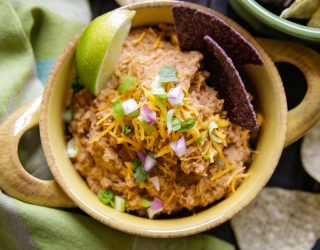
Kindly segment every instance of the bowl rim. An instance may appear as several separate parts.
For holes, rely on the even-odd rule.
[[[280,76],[273,63],[264,50],[252,36],[233,20],[213,10],[197,4],[175,1],[168,2],[165,1],[161,2],[147,2],[129,5],[122,8],[139,10],[149,8],[169,8],[178,3],[207,11],[212,14],[217,15],[241,33],[262,53],[262,57],[267,59],[271,63],[269,71],[272,76],[277,83],[274,87],[279,94],[280,123],[278,126],[278,131],[280,135],[277,139],[277,143],[274,148],[270,162],[271,166],[266,169],[263,176],[262,175],[257,178],[257,187],[251,192],[246,192],[244,198],[238,203],[233,206],[229,206],[230,210],[219,217],[213,218],[208,218],[204,221],[195,223],[191,226],[183,227],[172,227],[162,230],[141,228],[139,224],[135,227],[129,226],[122,221],[113,220],[110,215],[104,216],[78,197],[78,196],[66,183],[61,171],[57,166],[51,144],[50,144],[49,135],[48,118],[49,114],[48,109],[53,91],[55,81],[59,74],[64,62],[75,46],[79,38],[79,34],[70,42],[58,59],[50,75],[44,91],[41,107],[40,116],[40,134],[45,156],[51,171],[55,179],[67,195],[74,201],[76,205],[92,217],[106,225],[121,231],[135,235],[157,238],[174,237],[179,237],[191,235],[202,232],[219,225],[229,219],[250,203],[260,191],[264,187],[274,171],[279,160],[283,149],[287,125],[287,108],[285,95]],[[179,219],[188,218],[190,216]]]
[[[236,0],[248,11],[258,19],[264,23],[278,30],[286,33],[290,35],[297,36],[318,41],[320,40],[320,28],[310,27],[296,23],[286,19],[282,18],[268,10],[260,4],[254,0]]]

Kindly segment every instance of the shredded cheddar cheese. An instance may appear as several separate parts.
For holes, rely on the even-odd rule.
[[[164,155],[172,152],[172,150],[170,146],[164,146],[163,148],[159,150],[159,152],[155,155],[155,159],[156,158],[160,157]]]
[[[109,132],[110,132],[113,127],[114,127],[116,123],[114,122],[101,133],[89,142],[89,143],[93,143],[93,142],[98,140],[104,136]]]
[[[156,49],[159,48],[162,37],[162,35],[159,35],[156,40],[152,46],[152,49]]]
[[[127,173],[126,178],[128,179],[132,177],[133,175],[132,167],[132,163],[130,162],[124,162],[124,163],[127,167]]]
[[[199,112],[198,106],[193,105],[193,100],[189,93],[187,88],[183,87],[184,99],[181,105],[174,106],[164,97],[155,96],[147,85],[141,85],[138,78],[136,84],[131,88],[121,94],[115,93],[114,96],[109,96],[105,106],[98,109],[101,111],[111,107],[113,102],[118,101],[123,102],[129,99],[134,99],[138,104],[140,113],[144,104],[147,105],[150,111],[156,113],[156,121],[148,127],[152,129],[147,132],[146,125],[139,115],[129,118],[125,118],[123,122],[115,121],[112,116],[112,112],[106,112],[106,114],[96,122],[96,126],[100,126],[104,129],[98,136],[91,140],[91,142],[98,140],[107,134],[116,139],[116,144],[122,144],[125,155],[133,159],[137,157],[136,150],[145,150],[153,153],[154,160],[161,157],[164,161],[159,164],[157,161],[157,168],[166,176],[175,180],[177,173],[169,167],[180,163],[184,164],[191,161],[208,161],[213,167],[217,159],[220,159],[224,165],[224,169],[209,177],[211,181],[215,181],[230,173],[227,183],[233,193],[240,178],[245,178],[249,174],[243,174],[244,168],[236,169],[236,166],[230,163],[223,152],[223,148],[227,146],[226,137],[227,129],[230,124],[229,120],[220,117],[225,117],[225,113],[217,114],[210,118],[205,119],[203,114]],[[181,157],[177,160],[171,157],[176,153],[171,147],[170,142],[176,141],[184,135],[186,142],[186,147],[196,145],[195,149],[201,152],[197,155],[193,154]],[[167,113],[170,109],[174,109],[174,117],[182,122],[192,118],[194,121],[194,125],[184,132],[178,130],[168,133],[167,128]],[[221,139],[223,143],[218,143],[212,140],[209,134],[209,127],[211,122],[215,122],[218,127],[211,132],[217,137]],[[134,170],[131,162],[125,162],[127,179],[134,177]],[[143,33],[131,43],[136,46],[142,43],[146,34]],[[159,48],[163,36],[159,35],[155,39],[152,49]],[[166,207],[177,194],[174,190],[165,202]],[[177,85],[170,82],[165,84],[165,92]],[[247,145],[248,134],[242,134],[243,145]],[[130,123],[130,130],[125,135],[123,131],[125,126],[129,126]],[[148,188],[147,184],[143,182],[138,184],[140,188]],[[111,118],[111,123],[104,124],[107,120]],[[128,74],[131,73],[130,67],[128,67]],[[129,56],[123,63],[131,59]],[[149,79],[151,83],[155,79]],[[201,109],[206,110],[204,105]]]
[[[135,46],[141,43],[143,40],[146,34],[146,32],[142,32],[141,34],[136,40],[132,41],[133,45]]]
[[[112,113],[109,113],[109,114],[100,119],[96,124],[96,126],[100,125],[102,123],[112,116]]]
[[[174,190],[164,204],[165,207],[169,205],[167,204],[171,204],[170,203],[176,194]]]
[[[251,173],[243,173],[245,174],[240,174],[235,176],[232,181],[230,187],[230,188],[233,194],[235,191],[236,187],[235,187],[238,180],[242,178],[247,178],[251,176]]]

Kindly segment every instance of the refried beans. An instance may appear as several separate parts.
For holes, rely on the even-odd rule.
[[[94,96],[84,89],[73,93],[70,107],[73,111],[73,118],[68,127],[69,136],[79,148],[79,153],[71,160],[93,193],[98,194],[100,190],[110,190],[125,200],[125,211],[147,217],[147,206],[141,202],[155,199],[162,201],[162,208],[157,211],[156,215],[169,214],[186,209],[191,211],[208,205],[232,193],[247,176],[246,169],[250,156],[249,140],[250,134],[248,130],[229,122],[223,99],[219,99],[217,91],[205,84],[210,74],[201,68],[203,55],[198,51],[180,52],[173,25],[160,24],[156,27],[148,27],[132,29],[125,43],[116,69],[106,89],[102,90],[98,96]],[[131,98],[140,107],[131,115],[123,115],[121,107],[126,110],[123,103]],[[179,96],[183,95],[183,101],[175,105],[166,95],[160,94],[163,89],[166,93],[175,88]],[[171,77],[175,73],[178,81],[156,83],[162,77]],[[132,87],[120,91],[119,85],[125,81]],[[145,157],[151,158],[151,169],[145,170],[147,163],[143,162]],[[152,121],[144,118],[142,112],[146,105],[149,117]],[[117,114],[116,103],[120,109],[120,120]],[[144,164],[144,170],[136,167]],[[142,182],[139,175],[142,170]],[[159,94],[152,94],[159,90]]]

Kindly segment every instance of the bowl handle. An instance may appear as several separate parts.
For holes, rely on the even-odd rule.
[[[299,68],[306,78],[307,86],[307,91],[301,103],[288,112],[288,127],[286,136],[285,147],[293,143],[301,137],[320,120],[320,55],[315,51],[303,45],[293,42],[270,39],[259,38],[258,41],[266,51],[274,62],[284,62],[292,64]]]
[[[25,132],[39,124],[39,118],[41,99],[39,98],[34,101],[20,108],[6,119],[0,126],[0,143],[1,147],[0,154],[0,188],[6,192],[9,195],[20,200],[33,204],[52,207],[75,207],[74,203],[69,199],[54,180],[42,180],[35,177],[28,173],[23,167],[19,159],[18,150],[19,141]]]

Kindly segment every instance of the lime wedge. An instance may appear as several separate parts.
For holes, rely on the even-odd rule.
[[[89,90],[92,94],[97,95],[101,89],[105,88],[115,68],[123,46],[123,44],[129,32],[131,25],[131,21],[135,14],[135,11],[129,10],[115,10],[98,17],[89,24],[82,35],[78,44],[77,44],[75,57],[78,74],[81,84]]]

